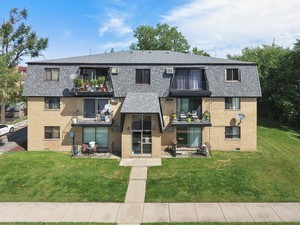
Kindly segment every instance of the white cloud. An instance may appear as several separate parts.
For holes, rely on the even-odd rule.
[[[104,22],[100,28],[99,31],[99,35],[100,37],[109,32],[109,33],[113,33],[117,35],[117,37],[122,37],[132,32],[133,32],[131,27],[125,24],[124,20],[125,20],[124,16],[123,16],[118,13],[112,14],[114,13],[109,13],[108,16],[109,20]]]
[[[210,52],[212,56],[225,57],[227,53],[233,54],[245,47],[249,47],[264,44],[271,44],[274,37],[276,43],[282,46],[287,47],[291,46],[297,37],[299,39],[300,15],[298,12],[300,8],[300,0],[205,0],[194,0],[192,2],[173,9],[162,17],[162,22],[166,22],[172,26],[177,26],[179,31],[187,38],[190,44],[206,51]]]

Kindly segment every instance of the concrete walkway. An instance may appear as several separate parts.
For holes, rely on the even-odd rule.
[[[0,222],[102,222],[124,224],[137,224],[149,222],[162,222],[166,223],[171,222],[300,222],[300,203],[144,203],[145,198],[146,184],[148,166],[156,166],[162,163],[160,159],[134,159],[124,160],[122,159],[120,165],[127,166],[133,166],[131,172],[129,183],[124,203],[25,203],[0,203]]]
[[[143,222],[236,222],[300,222],[300,203],[0,203],[0,222],[103,222],[125,224],[139,224]]]

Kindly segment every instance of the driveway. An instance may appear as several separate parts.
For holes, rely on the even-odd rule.
[[[19,146],[23,146],[22,147],[27,145],[27,120],[23,121],[22,121],[14,125],[15,127],[15,132],[13,133],[1,136],[0,137],[0,154],[2,154],[4,152],[9,151]]]

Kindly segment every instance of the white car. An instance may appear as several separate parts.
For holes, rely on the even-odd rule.
[[[8,125],[0,124],[0,136],[4,135],[5,134],[14,132],[15,129],[13,125]]]

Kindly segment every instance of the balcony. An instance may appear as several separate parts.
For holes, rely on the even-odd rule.
[[[109,68],[80,68],[78,78],[77,76],[74,80],[74,86],[72,90],[73,95],[76,96],[86,96],[103,97],[101,96],[109,97],[113,96],[113,88],[111,80],[109,74]]]
[[[204,69],[190,68],[176,68],[176,73],[171,82],[170,89],[170,94],[175,97],[178,96],[200,96],[198,97],[207,96],[211,96],[211,91],[209,91],[209,85],[207,81],[205,71]]]
[[[113,90],[112,85],[110,81],[105,81],[104,84],[102,84],[96,80],[88,80],[84,81],[79,78],[81,80],[76,80],[77,78],[75,79],[75,83],[77,81],[78,83],[73,87],[72,92],[74,96],[83,97],[93,96],[95,97],[99,96],[99,97],[103,96],[104,97],[112,97],[113,95]]]
[[[87,118],[81,119],[73,118],[71,124],[71,126],[76,127],[110,127],[113,123],[113,121],[112,114],[107,115],[97,114],[95,118]]]
[[[200,115],[196,112],[198,111],[192,111],[190,112],[182,112],[177,114],[173,114],[171,117],[171,126],[180,127],[193,127],[206,126],[210,126],[212,125],[210,121],[210,113],[207,111],[204,112],[203,115]]]

